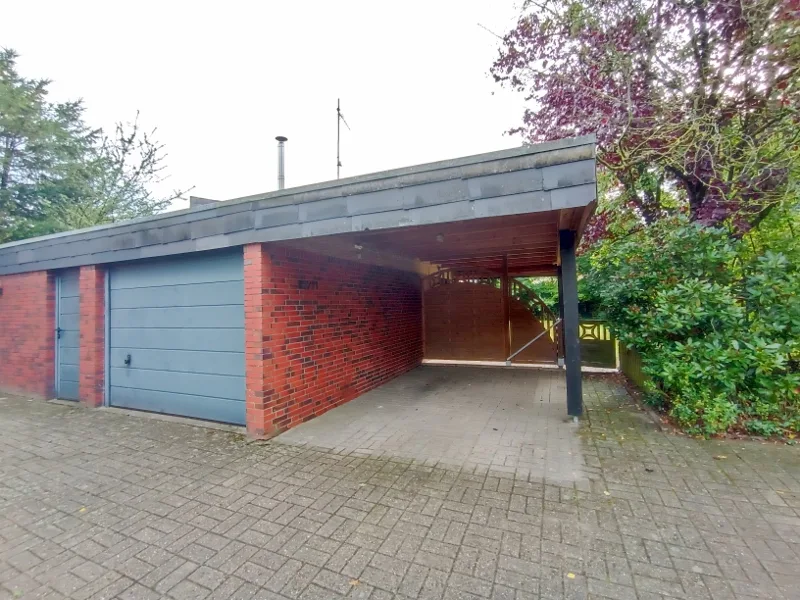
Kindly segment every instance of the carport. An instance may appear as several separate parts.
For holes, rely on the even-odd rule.
[[[595,139],[586,137],[550,142],[219,202],[138,220],[0,245],[0,387],[79,400],[92,406],[107,405],[243,424],[253,436],[270,436],[313,418],[421,365],[423,358],[535,363],[565,361],[567,414],[578,417],[582,411],[575,249],[596,201]],[[529,275],[558,276],[561,290],[559,314],[552,314],[515,278]]]
[[[400,175],[393,198],[386,195],[389,190],[368,192],[347,202],[356,231],[289,241],[288,246],[329,256],[407,270],[421,275],[423,357],[442,363],[500,363],[511,366],[517,363],[554,363],[566,367],[567,413],[574,418],[582,414],[582,396],[576,261],[575,254],[582,232],[596,205],[594,138],[577,138],[500,153],[452,161],[446,168],[456,170],[457,178],[435,183],[426,166],[406,170]],[[528,276],[558,277],[560,302],[558,314],[554,314],[517,278]],[[386,212],[390,224],[400,227],[367,227],[357,221],[357,211],[403,206],[403,213]],[[441,204],[437,212],[424,206],[433,195]],[[414,177],[418,185],[403,185]]]

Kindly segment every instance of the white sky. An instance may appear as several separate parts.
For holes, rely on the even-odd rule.
[[[396,3],[342,0],[188,2],[154,1],[30,1],[4,3],[0,20],[0,45],[20,52],[19,66],[22,76],[50,78],[52,100],[84,98],[90,125],[108,127],[120,120],[131,120],[139,109],[143,126],[158,128],[158,140],[167,145],[169,178],[163,191],[194,186],[192,194],[221,200],[276,189],[276,135],[287,135],[286,187],[336,179],[336,99],[341,96],[343,113],[353,131],[342,128],[342,177],[518,146],[521,140],[503,134],[521,121],[523,97],[500,88],[487,73],[497,50],[498,40],[478,26],[479,22],[500,35],[513,25],[517,12],[515,0],[406,0]]]

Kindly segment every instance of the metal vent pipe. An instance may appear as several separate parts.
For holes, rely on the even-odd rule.
[[[285,188],[285,148],[284,143],[289,139],[283,136],[278,136],[275,138],[278,142],[278,189],[281,190]]]

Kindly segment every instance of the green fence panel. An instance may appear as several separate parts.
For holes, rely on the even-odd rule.
[[[620,344],[619,347],[620,369],[634,384],[643,389],[649,378],[644,372],[642,368],[642,362],[641,355],[637,352]]]
[[[617,368],[617,341],[611,330],[604,321],[585,319],[580,320],[580,336],[581,362],[583,366]]]

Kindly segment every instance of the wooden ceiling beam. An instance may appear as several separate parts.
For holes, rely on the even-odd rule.
[[[525,268],[515,268],[509,267],[509,275],[518,277],[529,276],[537,277],[548,276],[557,276],[557,266],[549,266],[547,267]]]
[[[410,248],[437,248],[441,249],[462,248],[467,248],[479,246],[493,246],[501,248],[510,246],[523,247],[550,247],[555,248],[557,244],[557,240],[530,238],[512,238],[500,236],[496,236],[493,238],[471,240],[455,243],[434,243],[418,244],[414,246],[407,246]]]
[[[508,238],[498,236],[492,239],[475,240],[458,243],[446,243],[404,244],[383,244],[372,242],[353,242],[366,247],[414,256],[424,254],[439,253],[443,252],[447,253],[468,251],[474,249],[497,249],[498,251],[524,249],[557,249],[557,240],[526,239]]]
[[[545,247],[517,247],[513,248],[495,247],[448,249],[443,248],[438,250],[438,252],[432,252],[421,254],[419,256],[437,256],[441,257],[456,256],[462,256],[467,257],[484,254],[499,255],[525,254],[529,253],[540,254],[556,254],[556,248],[553,246]]]
[[[504,239],[523,240],[557,243],[557,232],[555,228],[544,229],[538,228],[510,229],[501,229],[465,234],[443,234],[441,243],[435,235],[417,236],[395,236],[363,238],[357,235],[353,237],[361,243],[379,245],[389,245],[397,247],[408,247],[419,245],[437,244],[435,245],[472,243],[482,241]]]
[[[485,248],[459,249],[448,250],[444,249],[438,249],[438,251],[418,251],[410,250],[402,254],[395,252],[390,249],[381,249],[380,252],[405,256],[411,259],[416,259],[426,261],[431,261],[443,259],[460,258],[468,258],[480,256],[501,256],[505,254],[512,256],[531,255],[556,256],[556,249],[551,247],[543,248],[516,248],[510,249],[491,247],[483,247]]]
[[[475,261],[502,260],[503,255],[491,254],[486,255],[464,256],[434,257],[425,260],[428,262],[439,264],[447,263],[455,261],[466,262]],[[509,262],[517,263],[527,261],[543,262],[550,263],[555,262],[555,254],[522,254],[520,255],[508,255]]]
[[[427,248],[412,248],[406,249],[401,253],[406,256],[427,260],[433,257],[448,256],[472,256],[476,254],[485,254],[490,253],[499,255],[517,253],[544,253],[556,255],[557,250],[555,245],[539,246],[517,245],[511,246],[481,245],[479,246],[470,246],[450,248],[445,247]],[[402,252],[393,248],[381,248],[381,250],[398,254]]]
[[[502,259],[498,258],[483,258],[479,259],[454,259],[443,261],[432,261],[439,265],[452,267],[455,266],[471,266],[498,265],[502,265]],[[549,266],[553,265],[552,260],[535,260],[532,256],[526,260],[517,260],[510,262],[510,266],[517,267],[532,266],[530,267],[541,266]]]
[[[541,215],[534,214],[474,219],[476,220],[424,225],[402,228],[364,231],[346,235],[358,235],[364,239],[385,236],[406,238],[413,236],[435,236],[439,234],[468,234],[482,232],[506,231],[510,228],[541,227],[546,230],[557,223],[557,216],[553,213],[545,213]]]
[[[442,235],[444,243],[463,242],[476,239],[490,239],[501,235],[505,237],[545,237],[550,238],[557,237],[556,228],[552,223],[547,225],[521,226],[494,228],[471,232],[432,232],[422,235],[416,233],[407,235],[388,236],[384,239],[373,235],[372,240],[379,239],[396,243],[406,243],[431,242],[436,241],[437,235]]]
[[[401,234],[414,233],[419,235],[442,233],[470,233],[489,230],[506,229],[514,227],[550,226],[557,223],[559,218],[557,210],[552,212],[501,216],[497,217],[486,217],[461,221],[456,221],[383,229],[368,230],[356,232],[368,236],[380,236],[386,234]]]

